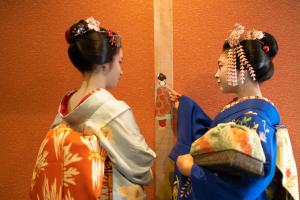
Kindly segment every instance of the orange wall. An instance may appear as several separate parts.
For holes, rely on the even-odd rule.
[[[141,130],[150,146],[154,148],[154,112],[153,108],[154,102],[153,92],[154,88],[153,11],[152,1],[118,1],[102,0],[82,1],[78,0],[68,1],[26,1],[0,1],[0,38],[1,44],[0,53],[0,83],[1,91],[0,106],[1,140],[0,191],[0,199],[27,199],[33,167],[40,144],[57,111],[57,107],[62,96],[67,91],[79,86],[81,77],[69,61],[66,53],[67,45],[64,39],[64,33],[68,26],[82,18],[93,16],[101,22],[103,26],[119,32],[123,36],[124,48],[123,76],[118,88],[112,91],[117,97],[126,101],[132,108]],[[153,197],[153,187],[148,187],[147,192]]]
[[[276,0],[270,0],[264,1],[254,0],[250,1],[232,0],[213,0],[205,1],[185,0],[183,4],[182,1],[174,1],[174,88],[180,92],[194,98],[211,117],[215,116],[225,104],[231,100],[232,95],[225,95],[220,92],[216,83],[214,76],[217,69],[217,63],[224,41],[233,25],[238,22],[249,28],[255,28],[271,33],[277,38],[279,45],[279,50],[278,54],[274,60],[275,66],[275,73],[272,79],[266,82],[262,86],[263,95],[273,101],[280,112],[281,116],[281,122],[286,125],[289,129],[298,169],[300,165],[300,144],[296,141],[300,139],[299,133],[300,121],[298,118],[300,107],[300,70],[299,66],[300,60],[300,23],[300,0],[294,0],[284,1]]]
[[[124,37],[124,62],[123,67],[124,75],[117,89],[112,91],[117,97],[126,101],[132,107],[138,123],[150,146],[154,147],[154,116],[153,105],[154,65],[153,32],[153,8],[152,1],[111,1],[107,0],[97,1],[81,1],[77,0],[60,2],[56,1],[49,1],[45,3],[29,0],[6,3],[0,0],[0,40],[2,44],[0,50],[0,85],[1,89],[0,108],[1,137],[0,166],[0,199],[27,199],[31,176],[39,145],[54,117],[61,97],[67,90],[78,87],[81,79],[79,73],[73,68],[68,60],[66,52],[67,45],[63,38],[67,26],[81,18],[92,16],[100,20],[103,25],[117,31]],[[297,161],[300,157],[300,145],[296,142],[299,138],[296,127],[300,127],[300,123],[297,119],[297,112],[300,107],[300,73],[298,69],[300,46],[300,27],[299,22],[300,2],[296,0],[288,0],[283,4],[278,0],[258,1],[211,0],[207,1],[187,0],[183,1],[174,1],[174,88],[183,93],[192,96],[212,118],[232,96],[223,95],[218,89],[214,79],[217,61],[224,39],[235,22],[240,22],[249,28],[254,27],[272,33],[277,37],[280,47],[279,55],[274,59],[276,70],[273,79],[265,83],[262,88],[264,95],[274,101],[281,114],[282,122],[288,125]],[[149,186],[147,192],[153,200],[153,187]]]

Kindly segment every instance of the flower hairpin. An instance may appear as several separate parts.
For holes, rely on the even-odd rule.
[[[100,22],[96,20],[92,17],[89,18],[84,21],[87,23],[89,29],[99,32],[100,30]]]
[[[72,32],[73,36],[83,35],[88,32],[92,30],[98,32],[100,32],[100,22],[96,20],[92,17],[91,17],[81,21],[76,26],[72,28]]]
[[[85,20],[81,20],[80,22],[75,25],[74,25],[65,32],[65,36],[66,40],[69,44],[73,42],[73,38],[78,36],[82,36],[87,33],[87,32],[92,31],[100,32],[100,22],[96,20],[92,17],[90,17]]]
[[[107,32],[106,33],[110,39],[110,43],[113,47],[114,46],[118,48],[121,47],[121,37],[117,34],[112,34],[114,33],[110,30],[112,29],[108,29],[105,31],[103,32]]]
[[[107,33],[109,38],[110,38],[110,42],[112,46],[114,46],[116,42],[116,39],[113,34],[111,30],[109,29],[107,29]]]
[[[71,33],[72,33],[74,37],[75,35],[75,37],[79,35],[83,35],[90,30],[87,23],[80,23],[76,25],[77,26],[73,28]]]
[[[100,26],[100,22],[93,18],[94,17],[90,17],[85,20],[82,20],[78,23],[66,31],[65,36],[68,43],[70,43],[72,42],[72,38],[79,36],[82,36],[88,32],[93,31],[102,33],[107,34],[108,38],[109,36],[111,46],[113,46],[119,48],[121,45],[121,38],[119,35],[115,34],[109,29],[103,29],[101,30]]]

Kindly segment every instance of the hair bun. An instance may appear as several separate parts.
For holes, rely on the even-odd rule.
[[[264,32],[264,36],[260,41],[264,43],[262,47],[264,51],[268,56],[272,58],[275,57],[278,51],[278,45],[276,40],[271,34]]]

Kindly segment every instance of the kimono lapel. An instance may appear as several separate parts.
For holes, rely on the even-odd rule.
[[[83,123],[85,121],[91,117],[103,104],[107,102],[115,99],[109,92],[104,89],[99,90],[94,93],[77,107],[72,111],[68,114],[64,116],[59,112],[60,117],[71,126],[74,125]],[[59,110],[60,112],[60,107]]]
[[[270,124],[274,124],[276,125],[279,123],[280,119],[278,111],[276,109],[273,104],[263,99],[250,99],[242,102],[238,103],[219,113],[214,120],[211,126],[212,127],[213,127],[219,123],[229,121],[234,118],[239,114],[242,112],[245,112],[250,110],[258,112],[261,115],[267,119],[269,119]]]

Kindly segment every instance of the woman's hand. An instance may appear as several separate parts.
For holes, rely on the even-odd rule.
[[[170,100],[173,104],[175,109],[177,110],[179,105],[179,100],[182,95],[174,90],[170,89],[169,90],[169,94]]]
[[[186,154],[184,155],[178,156],[177,161],[176,159],[176,164],[179,170],[182,174],[186,176],[190,176],[191,174],[191,170],[194,163],[193,156],[192,158],[191,154]]]

